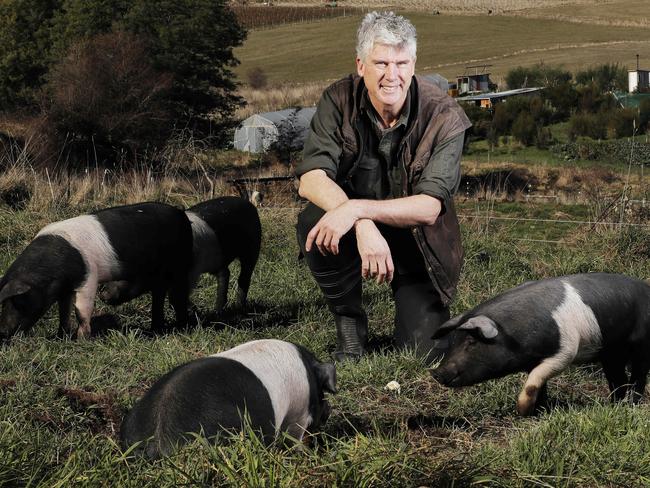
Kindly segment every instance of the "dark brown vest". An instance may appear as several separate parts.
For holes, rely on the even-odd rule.
[[[398,158],[403,176],[402,180],[403,196],[411,195],[436,145],[441,142],[462,132],[471,125],[462,109],[456,101],[430,82],[415,75],[410,87],[412,104],[407,129],[398,151]],[[453,202],[449,201],[434,225],[413,227],[412,231],[425,260],[428,273],[443,303],[449,305],[455,294],[463,261],[463,253],[459,225]],[[362,150],[360,146],[363,142],[358,129],[358,109],[364,86],[362,78],[352,75],[329,86],[328,90],[343,116],[343,122],[336,136],[341,141],[342,152],[336,180],[339,185],[345,186],[345,181],[355,170],[355,165]]]

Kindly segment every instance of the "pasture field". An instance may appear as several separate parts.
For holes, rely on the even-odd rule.
[[[0,486],[35,487],[165,487],[190,486],[285,487],[431,486],[644,486],[650,481],[650,411],[647,400],[637,407],[608,404],[606,383],[599,366],[576,366],[550,382],[551,410],[531,419],[514,416],[514,404],[523,376],[515,376],[453,391],[433,382],[426,365],[409,353],[390,350],[393,306],[388,287],[368,283],[365,292],[373,351],[359,362],[338,366],[338,394],[330,398],[334,412],[321,433],[310,438],[310,445],[301,449],[262,445],[250,434],[238,436],[229,444],[214,446],[199,439],[169,458],[153,463],[127,458],[116,445],[120,421],[126,411],[156,378],[180,363],[254,339],[272,337],[301,343],[326,360],[335,346],[334,326],[307,268],[297,260],[294,224],[298,206],[262,207],[263,247],[250,292],[251,307],[242,314],[230,309],[220,318],[209,314],[215,295],[215,280],[204,276],[193,296],[198,326],[156,337],[148,336],[149,299],[143,298],[113,309],[98,303],[97,337],[85,343],[54,339],[56,310],[52,309],[30,334],[15,337],[0,353]],[[478,199],[458,197],[460,213],[481,218],[462,218],[466,261],[453,313],[459,312],[523,281],[576,272],[612,271],[650,279],[650,230],[647,226],[566,227],[552,235],[562,243],[541,242],[547,234],[523,231],[511,221],[490,220],[491,215],[584,220],[596,213],[596,201],[512,204],[504,195],[486,193]],[[0,271],[6,268],[43,224],[110,204],[150,198],[188,206],[211,195],[230,192],[224,185],[197,186],[185,181],[157,182],[133,175],[116,184],[103,185],[91,175],[81,182],[62,184],[41,180],[32,201],[19,211],[0,206]],[[393,379],[402,385],[398,393],[383,389]]]
[[[502,83],[505,74],[515,66],[530,66],[540,62],[561,66],[572,71],[603,63],[617,63],[630,68],[635,66],[637,53],[643,57],[650,47],[650,3],[640,0],[622,0],[608,3],[583,2],[579,5],[544,7],[519,11],[514,15],[435,15],[421,11],[398,11],[410,18],[418,30],[418,61],[416,67],[418,73],[436,72],[450,79],[463,73],[466,65],[489,64],[495,82]],[[347,17],[302,24],[291,24],[258,31],[251,30],[243,46],[234,51],[241,64],[234,70],[241,81],[246,82],[246,72],[258,67],[265,71],[271,85],[285,88],[309,82],[330,82],[354,70],[355,33],[360,17]]]

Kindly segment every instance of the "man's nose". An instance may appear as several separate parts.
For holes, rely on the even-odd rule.
[[[386,69],[385,76],[389,79],[395,79],[397,76],[397,65],[394,63],[388,63]]]

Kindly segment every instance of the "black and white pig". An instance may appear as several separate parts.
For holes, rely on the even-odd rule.
[[[129,280],[152,292],[152,329],[161,331],[164,321],[164,300],[167,292],[180,326],[186,324],[189,295],[188,271],[191,265],[192,241],[191,224],[183,211],[166,204],[150,202],[110,208],[50,224],[43,228],[12,264],[0,281],[0,337],[5,340],[17,331],[30,329],[55,301],[59,306],[59,333],[85,338],[90,335],[90,324],[97,288],[100,283],[116,280]],[[77,331],[71,330],[70,313],[73,305],[78,323]]]
[[[446,322],[433,337],[439,338],[449,334],[450,346],[439,366],[432,371],[433,377],[443,385],[454,387],[470,385],[517,372],[528,372],[528,377],[517,401],[517,412],[522,415],[530,415],[546,398],[546,382],[573,363],[600,361],[614,400],[625,399],[629,382],[633,385],[632,401],[639,401],[644,392],[650,364],[650,285],[646,282],[619,274],[591,273],[566,276],[525,283],[505,292]],[[626,370],[628,363],[632,369],[629,381]]]
[[[245,306],[253,272],[258,259],[261,243],[261,225],[257,209],[249,201],[239,197],[225,196],[200,203],[185,211],[191,223],[193,236],[193,265],[189,274],[190,289],[194,289],[202,273],[212,273],[217,279],[217,294],[215,307],[217,314],[223,310],[227,302],[228,287],[230,276],[229,265],[237,258],[240,263],[240,271],[238,279],[238,288],[237,307],[241,309]],[[138,284],[124,281],[107,284],[101,292],[100,297],[109,304],[121,304],[143,293]]]
[[[202,433],[208,438],[224,432],[242,431],[246,415],[249,419],[251,428],[260,433],[266,442],[273,440],[281,430],[301,441],[307,430],[314,431],[328,419],[330,409],[323,392],[336,393],[336,373],[334,364],[320,362],[304,347],[280,340],[267,339],[248,342],[226,351],[180,365],[159,379],[134,406],[123,421],[120,434],[122,446],[125,450],[137,442],[143,443],[135,449],[152,459],[171,454],[175,446],[193,438],[187,433]]]

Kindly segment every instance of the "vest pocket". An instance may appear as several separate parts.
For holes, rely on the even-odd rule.
[[[382,184],[381,173],[382,169],[379,159],[366,157],[360,160],[350,176],[352,190],[355,196],[359,198],[364,198],[375,199],[380,197]]]

